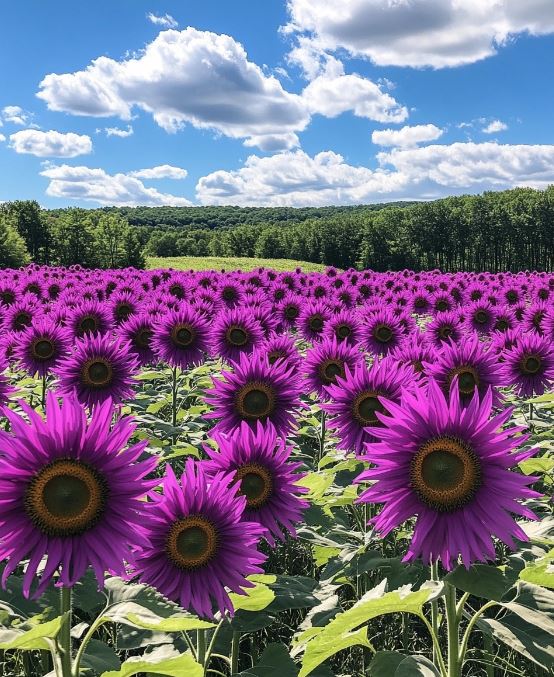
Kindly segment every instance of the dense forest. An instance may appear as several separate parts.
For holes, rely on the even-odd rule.
[[[542,191],[526,188],[447,198],[429,202],[314,208],[154,207],[41,210],[38,203],[28,201],[5,203],[0,206],[0,266],[20,265],[29,260],[62,265],[77,263],[87,267],[143,266],[146,256],[236,256],[297,259],[341,267],[370,268],[377,271],[411,268],[415,270],[437,268],[446,271],[552,270],[554,266],[554,185]]]

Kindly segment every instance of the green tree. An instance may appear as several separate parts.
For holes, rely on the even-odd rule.
[[[33,261],[40,263],[48,263],[50,256],[50,241],[51,239],[47,219],[43,213],[38,202],[29,200],[8,202],[2,205],[1,210],[10,216],[15,227],[24,240],[28,251]]]
[[[25,242],[23,238],[18,232],[11,217],[6,213],[0,212],[0,267],[5,268],[17,268],[30,262],[30,256],[27,250]]]

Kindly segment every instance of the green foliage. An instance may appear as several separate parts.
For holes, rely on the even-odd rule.
[[[16,201],[3,203],[0,210],[0,217],[5,214],[21,237],[32,260],[41,263],[49,263],[51,242],[49,226],[46,216],[36,201]]]
[[[17,268],[28,263],[30,258],[24,239],[18,232],[13,219],[8,213],[0,209],[0,267],[6,267]]]
[[[301,261],[282,259],[272,259],[217,257],[193,257],[184,256],[173,258],[151,257],[147,258],[147,268],[151,269],[166,268],[172,268],[178,270],[237,270],[248,271],[263,267],[281,271],[293,270],[298,266],[307,272],[324,270],[324,266],[316,264],[311,264]]]

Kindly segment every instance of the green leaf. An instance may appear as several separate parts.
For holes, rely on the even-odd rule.
[[[340,650],[356,645],[360,645],[372,648],[367,638],[367,628],[363,627],[355,632],[355,628],[364,625],[372,618],[391,613],[412,613],[422,618],[424,604],[441,593],[442,587],[438,585],[423,587],[418,591],[414,591],[408,586],[392,592],[386,592],[386,578],[380,585],[370,591],[348,610],[336,616],[323,628],[312,627],[299,636],[295,652],[300,648],[306,648],[299,677],[305,677],[316,667]]]
[[[406,657],[400,653],[392,651],[379,651],[374,656],[370,665],[370,673],[371,677],[390,677],[395,674],[397,668]]]
[[[529,564],[520,572],[519,577],[522,580],[549,588],[554,589],[554,564],[551,557],[546,557]]]
[[[255,583],[254,587],[250,588],[244,588],[245,595],[239,595],[235,593],[230,593],[229,595],[235,611],[241,610],[255,612],[263,610],[271,604],[275,598],[275,593],[264,581],[271,583],[276,580],[276,576],[252,576],[248,579]]]
[[[463,566],[459,566],[445,577],[446,581],[460,590],[484,599],[491,600],[500,601],[509,589],[515,583],[516,575],[511,571],[504,572],[492,565],[476,564],[467,569]]]
[[[298,668],[290,656],[287,649],[284,644],[276,643],[272,643],[267,646],[263,652],[259,662],[254,667],[240,673],[238,677],[296,677],[298,674]]]
[[[545,588],[524,582],[519,582],[517,595],[513,602],[505,602],[500,605],[509,612],[498,618],[481,617],[478,622],[479,627],[524,656],[547,670],[554,668],[554,644],[552,640],[554,633],[554,594]]]
[[[325,472],[314,472],[308,473],[296,483],[299,486],[305,487],[309,490],[305,497],[310,501],[318,501],[322,499],[328,488],[332,485],[334,478],[334,473],[327,471]]]
[[[118,670],[121,666],[120,661],[116,653],[112,647],[101,641],[95,639],[91,639],[88,644],[85,652],[82,658],[81,665],[81,670],[91,670],[96,675],[108,670]]]
[[[139,614],[130,612],[127,616],[128,621],[133,625],[140,628],[162,632],[180,632],[212,628],[215,624],[201,619],[191,614],[183,615],[177,615],[166,618],[161,618],[148,610],[144,610]]]
[[[114,671],[104,672],[101,677],[128,677],[142,673],[147,673],[150,675],[162,675],[169,677],[203,677],[204,669],[199,663],[197,663],[189,653],[179,655],[172,647],[167,646],[163,646],[147,655],[130,658],[121,665],[121,669]]]
[[[50,646],[47,640],[53,640],[59,632],[64,620],[64,616],[60,616],[44,623],[40,623],[29,630],[25,631],[17,629],[4,629],[0,630],[0,650],[10,650],[14,649],[23,650],[49,650]]]
[[[440,673],[433,664],[433,663],[426,658],[421,656],[408,656],[398,665],[394,673],[394,677],[440,677]]]
[[[271,612],[295,609],[311,608],[320,602],[314,594],[314,590],[318,587],[318,582],[314,579],[302,576],[276,576],[276,581],[269,585],[275,594],[275,599],[267,610]]]

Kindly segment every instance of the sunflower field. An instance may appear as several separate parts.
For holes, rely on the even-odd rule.
[[[7,677],[150,677],[334,677],[541,677],[554,674],[554,274],[338,271],[283,271],[261,268],[248,272],[58,268],[33,266],[0,272],[0,675]]]

